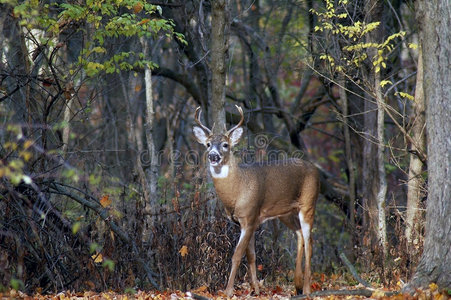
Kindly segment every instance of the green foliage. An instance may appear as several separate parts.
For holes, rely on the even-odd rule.
[[[134,288],[130,287],[128,287],[124,289],[124,293],[127,294],[131,295],[135,295],[137,292]]]
[[[19,279],[14,279],[14,278],[10,280],[10,285],[12,289],[17,290],[23,290],[25,286],[24,285],[23,281]]]
[[[20,2],[13,0],[2,0],[1,3],[6,3],[14,7],[14,16],[21,19],[19,24],[30,30],[40,30],[45,32],[45,38],[40,39],[42,43],[50,47],[61,47],[57,42],[61,33],[70,26],[77,27],[77,31],[83,31],[87,39],[79,56],[77,64],[71,67],[69,73],[73,76],[77,67],[81,66],[89,77],[95,76],[103,72],[107,74],[137,68],[155,68],[155,64],[145,58],[143,52],[121,51],[114,54],[108,52],[105,46],[105,39],[143,38],[152,38],[163,32],[168,37],[174,37],[183,43],[186,43],[182,34],[173,31],[174,25],[172,21],[159,17],[162,11],[160,6],[155,5],[139,0],[103,0],[99,1],[87,0],[75,3],[71,2],[44,4],[36,0],[31,0]],[[89,24],[87,27],[82,24]],[[51,13],[55,11],[59,13]]]
[[[349,15],[346,6],[348,1],[344,0],[340,0],[336,6],[332,0],[326,0],[326,6],[325,11],[321,12],[314,10],[311,11],[318,17],[318,25],[314,27],[315,32],[320,32],[340,40],[342,46],[339,53],[332,54],[330,53],[324,53],[320,55],[320,59],[326,61],[331,68],[331,72],[342,72],[347,73],[350,69],[361,67],[363,62],[367,59],[370,59],[375,73],[380,72],[381,68],[386,68],[386,63],[388,56],[394,49],[394,43],[396,39],[404,37],[406,33],[402,31],[391,35],[381,42],[375,41],[371,41],[367,36],[380,26],[380,22],[373,22],[367,23],[359,21],[353,21]],[[341,23],[350,23],[350,25],[344,25]]]
[[[114,261],[109,259],[104,259],[102,265],[102,267],[107,268],[110,272],[114,271],[115,265]]]
[[[14,185],[19,185],[22,181],[26,184],[32,184],[32,178],[26,174],[26,163],[32,159],[33,155],[32,149],[33,141],[28,139],[23,138],[20,126],[17,126],[9,124],[7,127],[6,134],[10,137],[9,141],[4,144],[1,152],[0,153],[4,159],[0,160],[0,178],[4,178],[10,181]]]
[[[98,243],[94,242],[93,241],[90,245],[90,251],[89,249],[90,254],[92,254],[96,252],[100,252],[102,248]]]

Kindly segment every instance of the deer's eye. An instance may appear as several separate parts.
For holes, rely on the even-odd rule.
[[[207,142],[206,146],[207,146],[208,149],[211,145],[211,143]]]
[[[228,149],[229,145],[227,143],[223,143],[223,145],[222,145],[224,149]]]

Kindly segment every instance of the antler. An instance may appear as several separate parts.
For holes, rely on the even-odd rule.
[[[244,121],[244,115],[243,111],[241,107],[237,105],[235,105],[238,110],[240,114],[241,118],[237,125],[236,125],[233,127],[228,131],[227,130],[226,136],[228,136],[230,134],[236,129],[242,125]]]
[[[200,118],[201,112],[201,108],[200,106],[196,108],[195,115],[195,122],[204,130],[209,134],[211,134],[211,130],[207,127],[201,123]]]

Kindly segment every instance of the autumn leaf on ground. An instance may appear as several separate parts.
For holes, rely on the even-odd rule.
[[[201,293],[206,292],[208,288],[206,288],[208,287],[204,285],[202,286],[201,286],[198,288],[192,291],[195,293]]]
[[[104,195],[100,200],[100,204],[105,208],[109,206],[110,204],[111,206],[112,200],[108,198],[110,197],[108,195]]]
[[[283,290],[279,285],[275,285],[277,286],[272,290],[272,294],[279,294],[283,292]]]
[[[186,245],[183,245],[179,251],[180,255],[183,257],[187,255],[188,253],[188,249]]]
[[[313,282],[311,285],[311,287],[313,291],[320,291],[322,289],[320,284],[317,282]]]
[[[99,254],[95,254],[91,256],[95,263],[101,263],[103,261],[103,257],[101,253],[97,253]]]

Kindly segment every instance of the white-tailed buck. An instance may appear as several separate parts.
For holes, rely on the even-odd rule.
[[[312,243],[311,232],[314,218],[315,206],[319,190],[319,182],[318,171],[311,163],[298,159],[265,163],[258,162],[253,164],[239,165],[231,150],[238,142],[242,136],[244,116],[242,109],[236,106],[242,118],[239,123],[225,133],[215,133],[200,122],[200,107],[196,109],[195,120],[198,125],[193,127],[194,134],[198,142],[206,146],[208,155],[209,167],[217,194],[223,203],[228,216],[241,225],[241,234],[232,259],[232,266],[225,292],[230,298],[233,294],[235,276],[241,260],[245,252],[250,268],[251,281],[255,294],[260,293],[256,273],[256,262],[254,233],[258,226],[267,220],[277,218],[296,233],[297,239],[297,253],[294,283],[298,293],[310,294]],[[304,276],[302,276],[302,258],[305,251]]]

